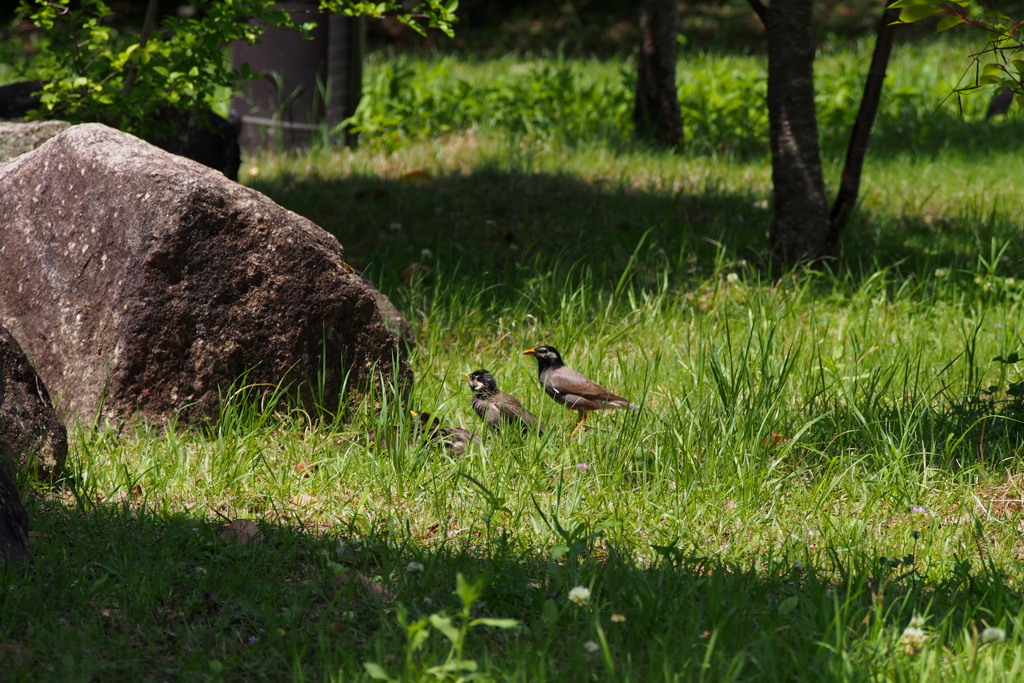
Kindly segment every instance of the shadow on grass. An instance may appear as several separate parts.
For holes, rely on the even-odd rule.
[[[466,174],[452,174],[430,179],[393,180],[356,176],[340,180],[288,177],[267,181],[256,179],[250,185],[309,218],[340,239],[353,266],[370,269],[384,283],[399,280],[404,269],[424,261],[423,250],[428,248],[455,285],[461,278],[482,285],[533,278],[533,271],[544,268],[567,268],[575,263],[584,263],[606,278],[597,287],[614,286],[646,232],[650,231],[650,243],[661,249],[672,266],[685,268],[683,274],[695,275],[712,267],[718,245],[733,258],[756,258],[762,249],[769,212],[755,205],[760,198],[752,193],[735,194],[681,180],[679,187],[657,192],[636,191],[621,183],[585,182],[569,174],[522,173],[485,169]]]
[[[673,546],[657,548],[661,557],[649,566],[636,563],[603,538],[578,542],[556,560],[549,549],[517,550],[501,531],[488,543],[489,557],[460,545],[480,544],[479,530],[437,529],[437,545],[425,547],[383,531],[356,537],[351,529],[312,530],[293,521],[260,521],[257,537],[238,539],[204,518],[148,511],[146,504],[108,503],[62,504],[32,499],[34,569],[21,572],[0,571],[6,591],[0,606],[0,654],[17,654],[2,663],[7,680],[320,679],[349,680],[363,674],[363,662],[375,661],[401,680],[445,661],[451,647],[438,628],[420,625],[430,635],[408,662],[404,658],[410,632],[398,624],[401,609],[412,624],[433,614],[457,615],[462,606],[454,594],[457,573],[487,584],[472,616],[517,619],[520,626],[506,630],[477,625],[468,634],[463,655],[497,676],[527,680],[580,680],[602,675],[634,680],[679,677],[684,680],[711,672],[719,679],[786,680],[797,670],[827,679],[898,669],[899,634],[915,615],[939,615],[926,625],[942,634],[952,653],[962,646],[961,629],[1020,612],[1021,599],[996,569],[961,558],[928,574],[915,564],[913,540],[902,558],[879,557],[859,548],[824,548],[824,575],[806,569],[791,556],[758,553],[747,565],[731,564]],[[580,607],[568,600],[570,588],[581,585],[591,589],[590,605]],[[609,658],[588,649],[606,640]]]
[[[897,117],[880,116],[873,129],[868,153],[868,160],[889,160],[904,156],[919,160],[928,160],[953,157],[970,163],[985,164],[1000,163],[992,158],[1021,148],[1024,137],[1024,116],[1015,114],[1009,118],[1001,117],[990,120],[967,121],[948,111],[921,112],[908,103],[905,113]],[[825,130],[823,149],[824,156],[840,159],[844,158],[850,131],[850,123]],[[984,97],[976,94],[964,97]]]
[[[439,282],[448,291],[479,291],[484,309],[505,310],[519,302],[530,286],[547,277],[554,288],[545,307],[556,309],[567,284],[572,288],[586,270],[596,299],[607,302],[627,271],[630,282],[642,289],[656,288],[667,272],[670,287],[683,291],[723,268],[762,268],[771,214],[765,194],[753,187],[747,192],[726,191],[713,178],[681,176],[674,186],[657,190],[637,189],[623,182],[587,182],[569,174],[525,173],[486,168],[468,173],[391,180],[357,175],[340,180],[319,178],[314,169],[305,177],[290,175],[250,180],[251,186],[324,227],[339,239],[351,264],[368,273],[389,296],[413,285],[428,292]],[[978,217],[979,225],[957,226],[954,218],[935,220],[856,214],[846,231],[837,271],[855,285],[881,268],[896,267],[901,274],[932,273],[935,268],[977,268],[978,249],[993,240],[1005,243],[1019,238],[1019,228],[1008,213],[1016,207],[992,207],[991,215]]]

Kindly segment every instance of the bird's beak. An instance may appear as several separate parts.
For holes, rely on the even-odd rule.
[[[531,348],[526,350],[522,353],[525,355],[535,355],[536,351],[536,349],[535,348]]]
[[[462,372],[461,375],[465,377],[469,377],[470,375],[470,373],[468,373]]]

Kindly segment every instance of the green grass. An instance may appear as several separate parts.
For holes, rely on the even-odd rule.
[[[206,432],[74,428],[67,485],[30,497],[35,567],[1,573],[0,651],[19,661],[3,671],[12,680],[238,679],[355,680],[385,673],[400,680],[455,679],[459,671],[494,680],[1014,680],[1024,673],[1019,531],[1023,516],[1020,405],[1006,393],[1020,381],[1017,367],[991,360],[1021,349],[1023,270],[1019,212],[1019,118],[990,124],[933,117],[924,98],[911,100],[905,131],[892,127],[867,165],[862,201],[831,272],[794,272],[774,282],[760,275],[770,192],[768,160],[750,151],[704,144],[679,155],[640,149],[614,129],[589,144],[543,121],[544,134],[476,124],[409,138],[382,133],[357,151],[256,156],[242,169],[247,183],[337,234],[351,263],[367,271],[416,324],[415,387],[407,403],[382,394],[383,411],[357,410],[350,422],[335,424],[271,401],[259,407],[229,393],[219,426]],[[458,459],[418,439],[406,415],[425,409],[448,423],[479,428],[460,374],[483,366],[551,427],[544,436],[487,435]],[[555,344],[570,364],[644,407],[596,416],[572,439],[573,417],[542,394],[525,348]],[[905,57],[892,80],[934,92],[933,72]],[[222,529],[239,518],[255,522],[260,535],[241,543]],[[981,641],[986,626],[1005,629],[1006,643]],[[924,643],[903,634],[915,618],[923,619]],[[465,66],[496,77],[510,62]],[[585,607],[567,598],[576,585],[591,589]],[[830,179],[839,171],[834,145],[825,160]],[[619,66],[589,76],[614,78]]]

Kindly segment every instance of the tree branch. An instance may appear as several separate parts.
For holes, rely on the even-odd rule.
[[[839,189],[829,217],[829,244],[837,244],[839,235],[849,218],[857,201],[863,165],[865,159],[871,131],[878,109],[887,68],[892,49],[894,32],[900,10],[885,8],[882,15],[860,105],[850,137]]]
[[[763,23],[766,22],[766,14],[768,10],[767,6],[760,0],[748,0],[749,4],[755,13],[756,13]]]

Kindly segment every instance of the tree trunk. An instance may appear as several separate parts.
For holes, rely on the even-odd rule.
[[[682,124],[676,84],[676,64],[678,53],[677,35],[678,31],[678,6],[676,0],[644,0],[640,10],[640,38],[634,119],[636,136],[666,146],[675,146],[679,144],[682,134]]]
[[[774,214],[769,234],[769,241],[775,267],[782,268],[833,256],[833,246],[829,242],[829,217],[823,181],[814,98],[813,62],[815,55],[812,0],[774,0],[767,6],[759,0],[748,0],[765,25],[768,45],[768,82],[767,103],[769,111],[774,207]]]
[[[867,150],[871,130],[876,117],[893,43],[894,31],[901,10],[883,8],[881,20],[860,106],[852,130],[838,192],[830,214],[830,227],[828,240],[829,250],[834,252],[837,248],[839,236],[855,206],[858,197],[863,165]]]

